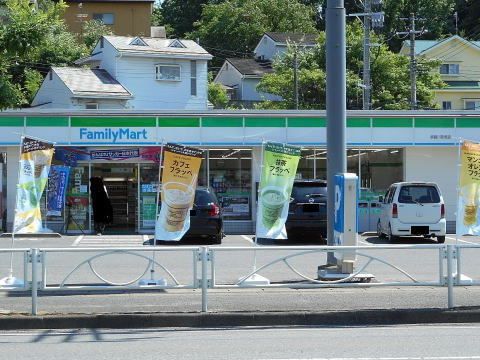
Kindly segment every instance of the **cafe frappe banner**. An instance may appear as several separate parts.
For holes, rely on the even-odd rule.
[[[155,239],[167,241],[179,241],[188,230],[190,226],[190,210],[193,205],[198,176],[203,154],[202,150],[175,144],[167,143],[164,148],[163,163],[163,168],[161,182],[161,209],[155,227]]]
[[[456,227],[456,235],[462,235],[466,234],[475,235],[480,235],[479,207],[480,203],[480,144],[465,141],[461,146],[461,151],[460,160],[461,158],[459,193]]]
[[[285,224],[288,214],[289,201],[301,153],[301,148],[289,145],[276,143],[265,143],[263,153],[263,169],[261,175],[258,203],[256,227],[256,238],[287,239]]]
[[[61,216],[64,208],[66,191],[67,185],[68,187],[70,168],[67,166],[61,166],[55,165],[51,167],[48,181],[47,198],[47,216]]]
[[[19,178],[17,188],[16,204],[13,233],[37,233],[43,231],[40,205],[40,201],[47,182],[51,163],[54,151],[54,144],[36,139],[27,137],[22,137],[21,143],[19,167]]]

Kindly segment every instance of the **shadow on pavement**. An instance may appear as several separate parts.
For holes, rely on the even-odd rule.
[[[437,244],[436,240],[434,239],[429,239],[421,237],[403,237],[393,242],[393,243],[388,241],[388,239],[384,238],[380,238],[377,236],[371,236],[373,237],[368,237],[362,240],[364,241],[373,244],[381,245],[385,245],[392,244],[399,245],[403,244],[404,245],[427,244]]]

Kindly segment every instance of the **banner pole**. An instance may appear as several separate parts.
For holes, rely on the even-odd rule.
[[[260,199],[260,184],[262,183],[262,179],[264,166],[264,154],[265,140],[263,137],[262,139],[261,153],[260,170],[260,177],[259,186],[257,190],[257,196],[258,202]],[[256,226],[255,233],[255,238],[254,247],[255,245],[254,253],[253,272],[255,272],[257,268],[257,253],[256,248],[258,245],[258,235],[257,230],[258,226]],[[257,215],[257,222],[258,220],[258,213]],[[258,205],[257,207],[257,212],[258,210]]]
[[[153,246],[156,247],[156,226],[158,219],[158,209],[160,198],[160,186],[162,171],[163,154],[164,146],[164,139],[162,138],[160,154],[159,161],[159,175],[157,189],[156,199],[155,218],[154,233],[153,242]],[[154,281],[155,265],[155,257],[156,253],[157,252],[153,251],[152,260],[152,267],[150,272],[151,274],[151,280]]]
[[[10,261],[9,276],[5,280],[7,284],[10,283],[14,284],[13,271],[13,251],[14,247],[15,231],[15,221],[17,209],[18,195],[18,188],[20,176],[20,167],[21,159],[22,147],[24,136],[22,135],[21,137],[19,149],[18,171],[17,174],[17,185],[15,201],[14,217],[12,226],[11,241],[11,248]]]
[[[456,221],[459,221],[460,217],[459,211],[460,212],[459,206],[460,204],[460,179],[462,167],[461,156],[461,149],[463,141],[463,139],[461,138],[457,138],[458,149],[457,152],[457,196],[456,217]],[[455,233],[456,245],[458,245],[458,234],[457,227],[456,225]]]

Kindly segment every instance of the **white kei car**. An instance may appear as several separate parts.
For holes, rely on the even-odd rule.
[[[423,236],[427,238],[435,237],[438,243],[444,243],[446,231],[445,206],[439,187],[435,183],[429,182],[400,182],[392,184],[386,193],[385,197],[378,197],[381,204],[381,214],[377,224],[377,233],[379,237],[387,237],[390,242],[395,241],[404,236]]]

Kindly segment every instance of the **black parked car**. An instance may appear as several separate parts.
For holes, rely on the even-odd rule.
[[[305,236],[315,238],[321,238],[325,239],[327,235],[327,183],[323,180],[295,180],[293,187],[289,207],[288,217],[286,223],[286,229],[289,238],[301,236],[305,239]]]
[[[223,219],[222,210],[216,197],[213,191],[207,188],[197,187],[193,207],[190,213],[190,228],[183,238],[208,238],[212,244],[220,244],[224,235],[223,230]]]

